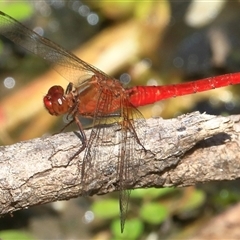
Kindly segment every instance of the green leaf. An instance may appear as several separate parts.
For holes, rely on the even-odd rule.
[[[7,230],[5,231],[0,231],[0,238],[4,240],[14,240],[18,239],[25,240],[32,240],[34,239],[31,235],[27,233],[22,231],[12,230]]]
[[[92,206],[92,210],[96,216],[97,217],[105,219],[109,219],[114,218],[119,216],[119,203],[117,199],[103,199],[105,200],[96,201]]]
[[[113,234],[113,238],[114,240],[125,239],[132,239],[130,240],[138,239],[142,235],[144,228],[143,223],[138,219],[134,218],[129,220],[127,219],[125,223],[124,231],[125,232],[121,233],[120,228],[120,220],[114,220],[111,225],[112,232]]]
[[[143,220],[151,224],[157,224],[161,223],[169,216],[169,212],[167,208],[164,206],[158,203],[146,203],[148,204],[144,204],[140,211],[140,215]]]
[[[26,19],[33,14],[34,11],[32,5],[29,1],[20,1],[18,2],[14,2],[14,4],[7,4],[1,3],[0,5],[1,11],[13,17],[19,21],[25,20]]]
[[[180,211],[182,212],[189,211],[193,210],[201,206],[205,202],[206,196],[204,192],[205,191],[199,190],[195,190],[191,195],[187,201],[185,201],[185,204],[181,207]]]

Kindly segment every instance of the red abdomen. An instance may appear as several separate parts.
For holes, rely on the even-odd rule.
[[[240,84],[240,73],[232,73],[229,74],[213,77],[206,78],[201,80],[178,84],[174,85],[158,86],[137,86],[132,88],[126,89],[129,95],[129,99],[132,104],[136,107],[143,106],[149,104],[151,104],[164,99],[195,93],[209,90],[226,86],[234,84]]]

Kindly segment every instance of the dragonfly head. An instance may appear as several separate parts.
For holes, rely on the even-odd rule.
[[[43,99],[44,105],[45,107],[51,115],[55,115],[56,116],[61,115],[67,113],[70,109],[69,103],[69,99],[65,97],[64,90],[61,86],[60,86],[54,85],[56,86],[51,87],[46,95]]]

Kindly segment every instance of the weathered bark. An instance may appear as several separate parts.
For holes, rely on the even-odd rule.
[[[145,148],[151,151],[145,151],[137,145],[129,162],[130,178],[129,188],[174,186],[178,187],[192,185],[209,181],[233,180],[240,177],[240,115],[227,117],[212,116],[195,112],[191,114],[184,115],[174,119],[166,120],[159,118],[147,120],[146,133],[144,141]],[[84,151],[71,161],[69,159],[79,148],[81,144],[78,137],[73,133],[63,133],[49,137],[44,137],[7,146],[0,147],[0,213],[4,214],[31,206],[80,196],[83,192],[83,187],[81,183],[81,167]],[[116,145],[111,147],[111,136],[106,136],[104,140],[108,143],[97,150],[93,165],[87,175],[88,179],[83,182],[87,185],[88,195],[103,194],[117,190],[119,186],[119,180],[117,175],[118,167],[117,155],[114,149],[118,149]],[[90,130],[85,133],[89,135]]]

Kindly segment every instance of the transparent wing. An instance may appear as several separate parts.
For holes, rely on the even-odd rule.
[[[107,125],[109,119],[105,115],[101,115],[99,112],[95,114],[94,121],[94,126],[87,144],[84,160],[82,164],[82,186],[88,195],[88,185],[87,181],[92,178],[94,173],[98,175],[93,177],[100,180],[100,175],[109,176],[108,184],[111,185],[111,180],[115,185],[116,183],[119,190],[120,217],[121,221],[121,231],[123,231],[128,208],[129,199],[131,191],[131,187],[135,181],[133,180],[137,175],[140,162],[140,159],[136,158],[136,154],[133,153],[137,147],[143,149],[143,142],[138,139],[144,139],[144,130],[145,121],[140,112],[129,103],[127,98],[123,97],[118,108],[119,110],[119,117],[113,120],[116,122],[110,125],[112,126]],[[101,99],[105,99],[104,108],[113,109],[113,99],[114,94],[106,94],[102,93]],[[108,163],[108,169],[100,169],[95,166],[93,160],[98,158]],[[138,118],[137,122],[132,120]],[[117,157],[117,165],[115,160]]]
[[[141,113],[137,109],[132,106],[130,107],[128,102],[125,100],[123,106],[129,106],[122,108],[122,117],[123,121],[120,122],[121,126],[121,137],[120,154],[118,158],[118,164],[119,186],[120,191],[119,192],[120,213],[121,225],[121,232],[123,232],[125,222],[127,214],[128,208],[129,199],[130,195],[132,186],[136,181],[136,177],[138,176],[138,172],[140,164],[140,159],[136,158],[137,155],[135,153],[136,148],[140,148],[145,150],[144,145],[145,133],[143,130],[146,125],[145,121]]]
[[[102,75],[107,76],[106,74],[102,72],[98,69],[85,62],[55,43],[46,38],[42,37],[33,31],[29,29],[16,20],[0,11],[0,34],[29,51],[41,57],[49,62],[54,64],[53,68],[65,78],[76,85],[80,84],[85,81],[91,76],[97,73]]]

